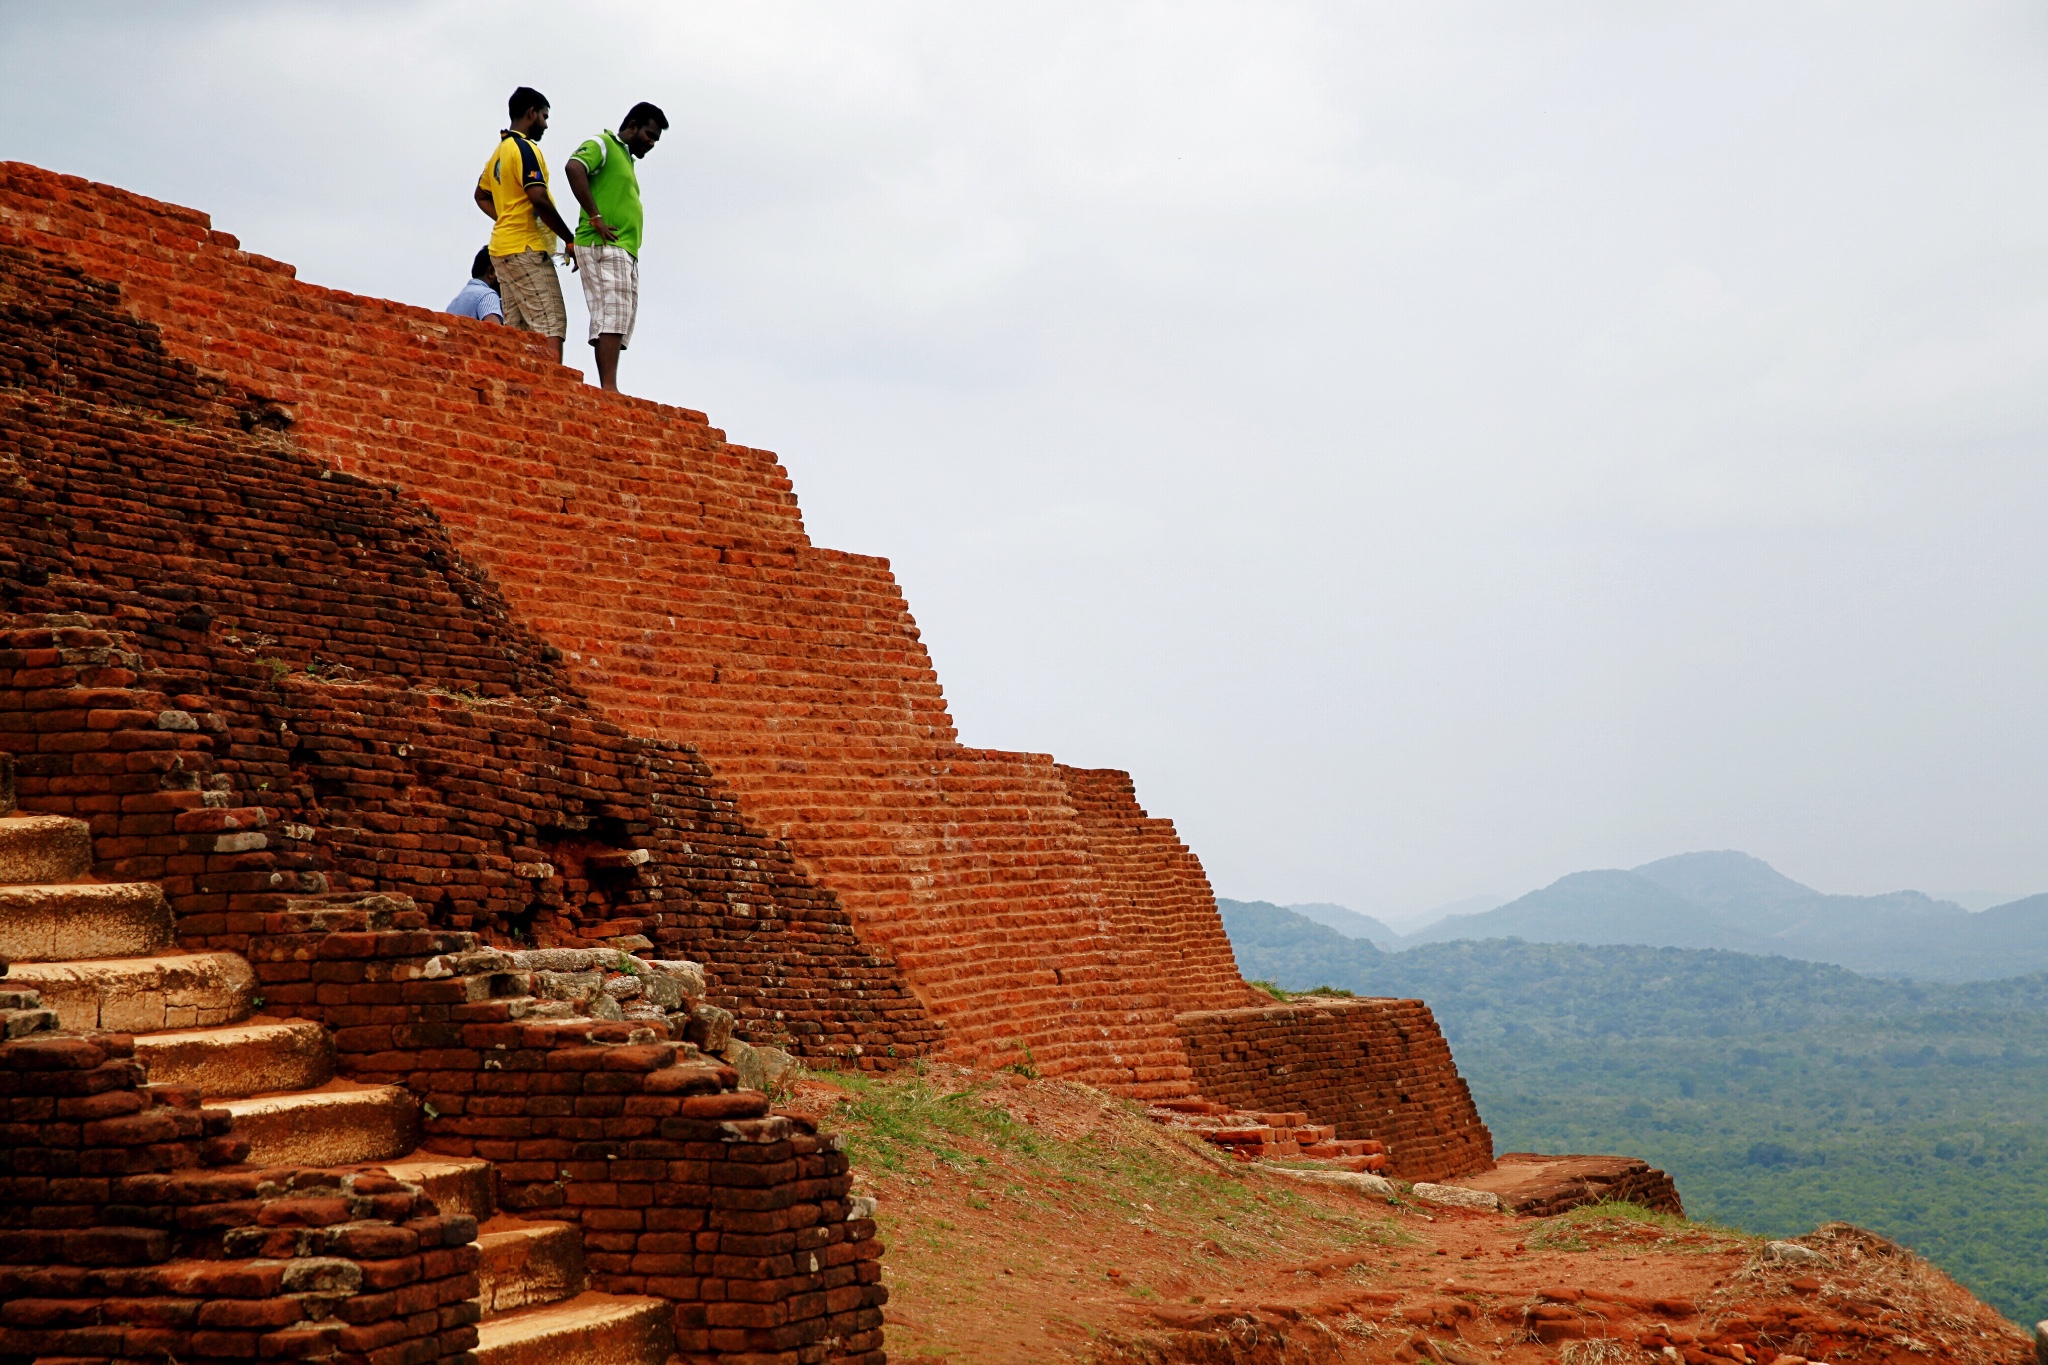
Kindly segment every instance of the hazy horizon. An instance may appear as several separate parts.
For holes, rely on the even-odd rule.
[[[0,153],[190,205],[312,282],[442,307],[487,229],[468,196],[518,82],[552,98],[551,164],[641,98],[664,105],[675,125],[641,170],[649,211],[640,332],[620,371],[627,391],[704,410],[735,439],[782,455],[817,543],[892,559],[967,743],[1127,769],[1233,898],[1342,903],[1382,917],[1700,848],[1739,848],[1829,891],[2048,886],[2048,735],[2043,506],[2048,464],[2048,13],[2021,3],[1022,5],[235,4],[46,6],[0,0],[0,77],[14,94]],[[587,356],[573,284],[571,364]]]
[[[1297,912],[1306,907],[1331,906],[1376,918],[1405,937],[1453,916],[1475,914],[1507,905],[1530,893],[1553,885],[1561,878],[1553,878],[1543,884],[1524,887],[1510,895],[1480,893],[1418,909],[1398,905],[1375,909],[1360,905],[1316,899],[1281,902],[1269,896],[1230,895],[1218,890],[1218,898],[1244,903],[1266,903]],[[2041,894],[2040,890],[1995,892],[1976,889],[1947,893],[1922,887],[1900,886],[1885,889],[1890,892],[1918,891],[1934,900],[1952,903],[1973,914]],[[1588,867],[1561,874],[1568,877],[1576,872],[1620,870]],[[1812,887],[1817,891],[1833,894],[1831,887]],[[1846,894],[1886,894],[1879,892]]]

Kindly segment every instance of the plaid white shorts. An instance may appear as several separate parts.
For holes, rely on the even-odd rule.
[[[566,339],[567,316],[552,255],[531,249],[513,256],[491,258],[498,278],[505,325],[559,339]]]
[[[589,339],[594,344],[601,334],[619,334],[622,338],[622,349],[630,345],[637,316],[638,292],[638,260],[624,248],[614,245],[577,245],[576,254],[589,316]]]

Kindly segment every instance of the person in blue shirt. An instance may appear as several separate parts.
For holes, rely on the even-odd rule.
[[[450,303],[445,312],[494,324],[502,324],[503,309],[497,289],[497,281],[493,263],[487,246],[479,251],[472,265],[472,277]]]

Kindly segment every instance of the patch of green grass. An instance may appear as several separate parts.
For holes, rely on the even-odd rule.
[[[1685,1230],[1695,1227],[1683,1218],[1654,1210],[1632,1202],[1610,1200],[1575,1208],[1545,1221],[1551,1223],[1588,1224],[1619,1222],[1648,1225],[1667,1230]]]
[[[835,1120],[843,1129],[855,1166],[868,1165],[891,1172],[901,1170],[912,1155],[920,1152],[957,1166],[969,1166],[973,1161],[947,1139],[975,1139],[1005,1151],[1034,1157],[1042,1148],[1041,1138],[999,1106],[982,1102],[985,1086],[946,1093],[920,1077],[882,1082],[855,1071],[834,1075],[834,1083],[854,1093]]]
[[[1524,1239],[1524,1244],[1532,1251],[1560,1251],[1581,1252],[1589,1249],[1589,1245],[1580,1234],[1582,1230],[1572,1225],[1559,1223],[1554,1225],[1547,1219],[1544,1224]]]
[[[1278,1000],[1286,1002],[1305,997],[1354,998],[1354,992],[1348,989],[1327,985],[1320,985],[1304,990],[1288,990],[1269,980],[1255,980],[1248,983],[1254,988],[1271,995]]]
[[[1215,1240],[1234,1255],[1257,1255],[1273,1235],[1315,1226],[1317,1237],[1343,1244],[1407,1238],[1390,1219],[1334,1213],[1295,1190],[1249,1181],[1208,1146],[1188,1136],[1182,1144],[1196,1165],[1148,1144],[1120,1145],[1096,1135],[1069,1140],[1046,1135],[1016,1120],[997,1102],[992,1084],[947,1091],[914,1072],[885,1079],[854,1072],[833,1074],[832,1082],[849,1092],[828,1124],[843,1134],[855,1166],[914,1180],[934,1161],[970,1175],[970,1203],[984,1208],[997,1199],[1035,1211],[1080,1202],[1154,1224],[1161,1219],[1216,1227]]]

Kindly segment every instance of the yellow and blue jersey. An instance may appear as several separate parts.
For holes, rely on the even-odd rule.
[[[557,248],[555,235],[541,223],[526,190],[531,185],[548,186],[548,169],[538,147],[522,135],[506,130],[479,178],[478,186],[491,194],[497,216],[488,247],[491,256],[510,256],[533,250],[552,252]]]

